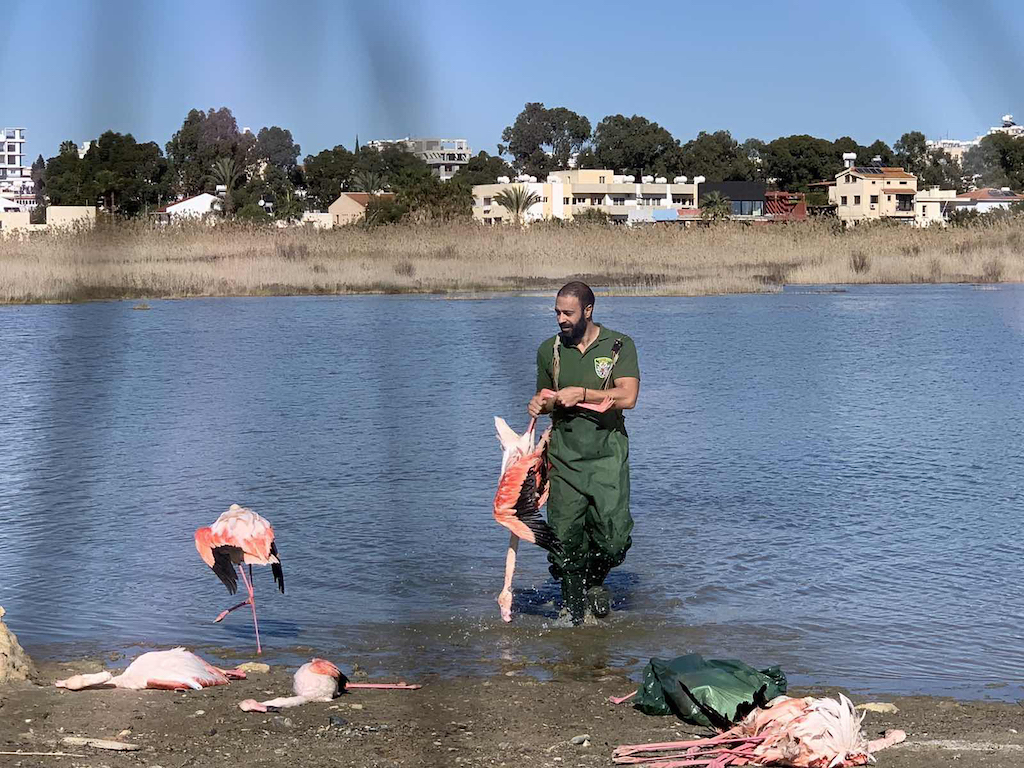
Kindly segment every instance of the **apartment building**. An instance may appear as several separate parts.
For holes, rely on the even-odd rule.
[[[473,218],[488,225],[511,221],[511,214],[494,200],[503,191],[515,186],[524,186],[539,197],[539,201],[530,208],[525,217],[527,222],[550,218],[568,220],[588,211],[601,211],[617,223],[635,223],[667,220],[664,212],[697,211],[698,185],[705,180],[699,176],[691,181],[684,177],[675,177],[671,183],[664,177],[644,176],[638,182],[633,176],[619,175],[608,169],[564,170],[550,175],[542,183],[534,177],[500,178],[497,183],[473,186]]]
[[[829,186],[829,203],[836,206],[836,215],[847,224],[886,218],[913,224],[915,219],[914,199],[917,192],[917,177],[901,168],[874,166],[854,166],[856,154],[847,152],[843,157],[846,166]]]
[[[458,170],[467,164],[472,156],[467,139],[423,138],[406,138],[396,140],[371,140],[367,145],[380,151],[387,146],[402,146],[408,151],[420,157],[443,182],[453,177]]]
[[[27,209],[36,207],[34,184],[31,177],[31,163],[26,163],[25,146],[25,128],[0,128],[0,192],[6,197],[14,199],[18,204]]]

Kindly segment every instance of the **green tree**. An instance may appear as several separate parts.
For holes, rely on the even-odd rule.
[[[683,145],[681,149],[681,164],[684,171],[692,176],[703,175],[708,182],[729,181],[744,181],[753,180],[756,175],[755,168],[747,153],[728,131],[722,130],[714,133],[700,132],[696,138]]]
[[[363,192],[374,194],[384,191],[387,186],[387,178],[384,172],[368,168],[353,173],[349,186],[352,191]]]
[[[922,176],[929,162],[929,153],[924,134],[919,131],[912,131],[903,134],[893,147],[896,163],[909,172],[917,176]]]
[[[256,140],[250,133],[240,133],[234,116],[227,107],[217,110],[211,109],[207,112],[194,109],[189,112],[180,128],[166,145],[167,158],[170,163],[174,190],[181,195],[195,195],[207,190],[211,165],[220,157],[232,157],[239,167],[247,167],[249,163],[249,153]]]
[[[718,191],[712,191],[705,196],[700,205],[701,215],[702,219],[709,222],[716,222],[728,219],[731,214],[731,200]]]
[[[45,171],[47,203],[54,205],[95,205],[95,197],[89,198],[91,191],[87,189],[86,168],[84,161],[79,158],[76,144],[72,141],[66,141],[61,144],[59,154],[46,160]]]
[[[225,187],[224,200],[224,214],[229,215],[234,214],[233,193],[237,185],[245,176],[244,170],[238,166],[234,158],[230,157],[220,157],[214,163],[209,177],[212,182],[215,190],[220,186]]]
[[[879,139],[858,152],[858,156],[857,161],[858,165],[866,165],[872,162],[875,157],[879,157],[883,167],[893,167],[897,165],[897,161],[892,148],[885,142]]]
[[[489,155],[486,151],[481,151],[470,159],[466,166],[460,169],[452,181],[471,187],[480,184],[495,184],[497,178],[503,176],[512,176],[514,172],[510,165],[499,157]]]
[[[1016,190],[1024,189],[1024,142],[1001,132],[984,136],[978,146],[971,147],[965,155],[963,171],[977,186],[988,187],[999,187],[1008,186]]]
[[[927,165],[919,178],[923,186],[938,186],[943,189],[954,189],[962,193],[966,188],[963,178],[964,174],[960,163],[942,149],[929,153]]]
[[[808,191],[810,183],[832,179],[842,168],[841,154],[837,154],[835,146],[832,142],[807,135],[796,135],[775,139],[767,145],[765,159],[766,177],[775,179],[778,188],[789,191]]]
[[[678,143],[666,129],[643,117],[635,115],[628,118],[620,114],[606,117],[599,123],[594,133],[595,157],[600,167],[641,177],[646,174],[658,174],[675,175],[682,167],[682,159]]]
[[[315,156],[306,156],[304,166],[304,171],[307,193],[307,202],[312,210],[325,211],[338,197],[352,173],[355,162],[355,155],[343,146],[339,145],[329,150],[324,150]]]
[[[567,168],[571,156],[581,151],[591,137],[591,126],[588,119],[564,107],[545,108],[543,103],[527,103],[512,125],[505,128],[502,133],[502,144],[498,145],[499,154],[510,154],[513,158],[513,165],[519,172],[535,176],[539,179],[544,178],[552,171]]]
[[[494,202],[503,207],[509,212],[514,223],[520,224],[532,206],[541,201],[540,196],[523,185],[514,185],[498,193],[494,198]]]
[[[249,163],[256,163],[266,162],[290,173],[295,170],[300,152],[300,146],[294,142],[290,131],[276,126],[272,126],[268,128],[261,128],[249,153]]]

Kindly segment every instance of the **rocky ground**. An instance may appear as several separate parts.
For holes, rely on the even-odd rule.
[[[604,668],[567,673],[542,682],[513,670],[493,678],[427,679],[419,691],[357,691],[329,703],[315,703],[274,714],[244,713],[237,708],[239,700],[289,694],[292,668],[277,667],[226,686],[193,692],[98,690],[73,692],[16,681],[0,689],[0,752],[67,752],[74,756],[0,754],[0,765],[15,768],[42,766],[199,768],[235,764],[262,766],[519,766],[562,768],[566,766],[613,766],[609,756],[616,745],[678,739],[702,733],[672,718],[651,718],[626,705],[612,706],[606,697],[632,691],[636,685],[616,670]],[[964,702],[927,697],[885,698],[899,709],[894,713],[867,713],[863,727],[871,738],[894,726],[908,732],[908,742],[878,754],[879,766],[918,768],[949,765],[1006,768],[1024,763],[1024,711],[1016,703]],[[38,664],[42,682],[103,668],[99,661]],[[138,752],[118,752],[61,744],[65,736],[113,739],[139,746]],[[836,691],[796,691],[792,695],[832,694]]]

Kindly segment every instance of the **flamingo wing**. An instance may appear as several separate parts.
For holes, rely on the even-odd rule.
[[[270,553],[272,561],[271,566],[273,577],[281,593],[285,593],[283,570],[280,561],[276,541],[270,544]]]
[[[494,514],[497,521],[511,529],[518,523],[526,527],[532,536],[521,536],[550,552],[557,553],[561,552],[561,543],[540,512],[542,493],[545,500],[548,481],[548,467],[544,456],[534,454],[519,461],[507,469],[501,480],[495,500]]]
[[[235,594],[237,590],[237,577],[234,567],[234,562],[241,560],[242,550],[237,547],[223,545],[213,548],[213,562],[212,570],[227,588],[230,594]]]

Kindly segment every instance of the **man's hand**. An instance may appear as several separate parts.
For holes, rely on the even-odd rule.
[[[549,398],[545,396],[545,391],[543,391],[538,393],[529,401],[527,410],[531,418],[536,418],[540,415],[545,412]]]
[[[583,401],[584,393],[584,388],[577,386],[571,386],[560,389],[555,396],[555,402],[559,405],[566,408],[573,407]]]

